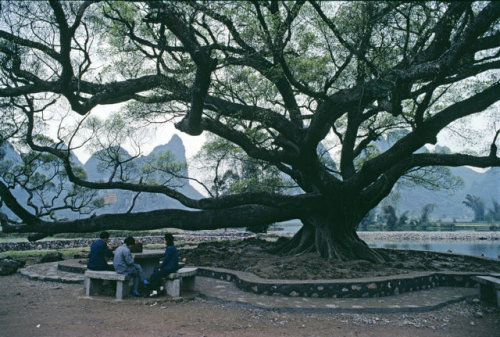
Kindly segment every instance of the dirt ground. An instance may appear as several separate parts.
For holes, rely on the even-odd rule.
[[[10,337],[23,336],[172,336],[236,336],[240,337],[255,336],[385,336],[412,337],[477,336],[497,337],[500,326],[500,310],[483,306],[477,302],[463,302],[447,306],[439,310],[425,313],[371,314],[301,314],[251,309],[214,302],[192,297],[179,302],[163,296],[158,299],[131,298],[121,301],[106,297],[85,298],[83,286],[76,284],[64,284],[31,280],[17,274],[0,278],[0,336]]]
[[[377,249],[375,250],[385,257],[386,263],[375,264],[362,260],[344,262],[336,260],[323,259],[314,253],[291,256],[278,256],[267,252],[270,248],[274,247],[274,243],[253,238],[240,241],[201,242],[196,249],[181,250],[180,257],[185,257],[189,265],[216,267],[251,272],[263,278],[270,279],[345,279],[404,274],[414,271],[449,271],[500,272],[500,260],[479,258],[468,256],[432,252],[401,250]]]

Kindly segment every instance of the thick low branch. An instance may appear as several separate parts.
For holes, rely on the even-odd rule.
[[[172,227],[187,230],[207,230],[223,228],[233,228],[273,223],[297,218],[305,213],[311,212],[314,208],[308,208],[302,203],[294,203],[290,205],[279,207],[273,207],[251,204],[229,208],[200,211],[193,211],[174,209],[168,209],[143,212],[120,214],[105,214],[98,216],[70,221],[58,221],[52,222],[41,220],[25,210],[15,199],[6,186],[0,182],[0,194],[5,204],[25,223],[22,225],[10,224],[6,221],[2,221],[2,230],[6,233],[28,233],[32,232],[48,234],[63,233],[78,233],[99,231],[107,229],[136,230],[134,229],[148,230]]]
[[[427,153],[415,154],[410,157],[411,165],[413,167],[438,166],[448,166],[453,167],[469,165],[470,166],[483,168],[500,166],[500,158],[492,155],[486,156],[475,156],[463,154],[449,154]]]

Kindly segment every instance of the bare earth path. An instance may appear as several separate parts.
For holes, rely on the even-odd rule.
[[[306,314],[286,313],[242,308],[195,298],[179,302],[171,301],[167,296],[155,301],[141,298],[132,298],[121,301],[115,301],[109,297],[85,298],[82,285],[66,284],[36,281],[24,278],[17,274],[0,278],[0,336],[190,336],[404,336],[486,336],[490,337],[497,336],[500,329],[500,311],[474,303],[463,302],[448,306],[440,310],[425,313],[371,314]]]

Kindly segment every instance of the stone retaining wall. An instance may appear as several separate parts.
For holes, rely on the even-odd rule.
[[[52,240],[32,242],[10,242],[0,243],[0,252],[13,251],[40,250],[53,250],[69,248],[77,248],[88,247],[97,239],[62,239],[60,240]],[[150,237],[138,238],[138,240],[144,244],[163,243],[163,238],[159,236],[157,237]],[[113,246],[119,245],[123,242],[123,238],[113,238],[110,242]]]
[[[89,247],[97,238],[88,238],[86,239],[67,239],[51,240],[32,242],[27,241],[17,242],[8,242],[0,243],[0,252],[15,251],[38,250],[53,250],[69,248],[76,248]],[[241,239],[250,237],[254,234],[246,232],[233,232],[229,233],[218,233],[214,234],[200,233],[190,233],[174,234],[176,241],[186,243],[197,243],[203,241],[213,241],[220,240]],[[144,245],[151,244],[163,244],[164,236],[145,236],[143,237],[136,237],[136,240],[140,242]],[[112,246],[120,246],[123,242],[124,238],[118,237],[109,239]]]
[[[252,293],[275,296],[279,296],[325,298],[359,298],[389,296],[397,294],[443,286],[450,287],[475,287],[477,283],[471,279],[476,273],[422,273],[418,275],[402,275],[384,278],[377,278],[365,280],[357,280],[311,281],[295,282],[276,280],[264,280],[252,275],[246,278],[246,273],[203,267],[198,267],[198,275],[233,282],[238,288]]]

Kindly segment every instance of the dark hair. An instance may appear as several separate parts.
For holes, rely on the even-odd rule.
[[[131,236],[127,237],[124,241],[124,243],[128,246],[134,245],[135,243],[135,239],[132,237]]]
[[[110,234],[106,231],[104,231],[100,233],[100,239],[108,239],[110,236]]]
[[[173,245],[174,243],[174,238],[172,234],[168,233],[164,235],[165,239],[166,243],[167,241],[167,245]]]

